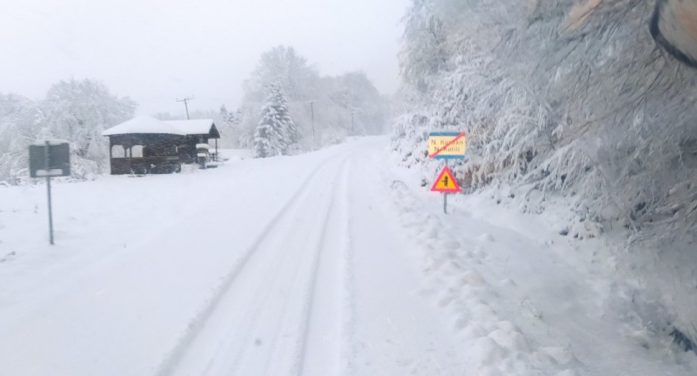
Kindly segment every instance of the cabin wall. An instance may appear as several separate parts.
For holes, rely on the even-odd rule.
[[[134,174],[151,174],[179,172],[182,164],[192,164],[197,162],[197,155],[196,144],[209,142],[210,135],[194,135],[182,136],[166,134],[126,134],[126,135],[109,136],[110,148],[110,170],[112,175]]]

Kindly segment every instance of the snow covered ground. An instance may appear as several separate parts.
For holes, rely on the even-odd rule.
[[[91,182],[54,184],[56,247],[47,246],[44,186],[0,187],[0,375],[626,375],[695,375],[697,357],[674,350],[667,335],[646,330],[623,304],[623,287],[608,277],[605,268],[594,269],[578,247],[602,246],[599,241],[574,244],[561,237],[549,218],[520,215],[481,196],[452,198],[453,214],[442,215],[440,196],[418,189],[417,177],[408,170],[395,169],[389,159],[386,137],[358,139],[308,155],[260,160],[234,157],[217,169],[172,175],[141,177],[105,176]]]

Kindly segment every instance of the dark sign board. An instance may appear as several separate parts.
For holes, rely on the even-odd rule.
[[[66,142],[51,142],[51,143],[31,145],[29,149],[30,159],[30,175],[32,178],[70,176],[70,159],[69,144]]]

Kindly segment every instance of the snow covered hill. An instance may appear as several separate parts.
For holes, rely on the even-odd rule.
[[[419,177],[407,169],[394,169],[385,137],[358,139],[311,154],[262,160],[234,159],[217,169],[181,174],[143,177],[105,176],[91,182],[55,184],[56,247],[47,246],[44,186],[0,187],[0,375],[566,375],[695,375],[697,356],[676,350],[667,333],[652,333],[625,304],[632,289],[613,276],[607,261],[585,259],[573,243],[559,236],[552,217],[523,215],[488,200],[486,195],[455,198],[452,215],[442,215],[439,196],[416,189]],[[582,247],[608,247],[599,241],[583,243]],[[601,262],[603,267],[590,269],[590,262]]]

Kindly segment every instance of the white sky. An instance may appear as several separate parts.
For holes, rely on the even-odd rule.
[[[216,109],[223,103],[231,109],[240,104],[242,83],[254,68],[262,52],[281,44],[293,46],[324,74],[338,74],[354,70],[364,70],[382,93],[389,94],[398,88],[398,68],[397,55],[402,26],[400,21],[410,0],[16,0],[0,0],[0,93],[12,92],[40,99],[51,84],[61,79],[93,78],[102,81],[117,95],[131,97],[140,104],[139,114],[162,112],[183,113],[183,106],[175,102],[175,98],[194,94],[196,98],[191,104],[192,109]]]

